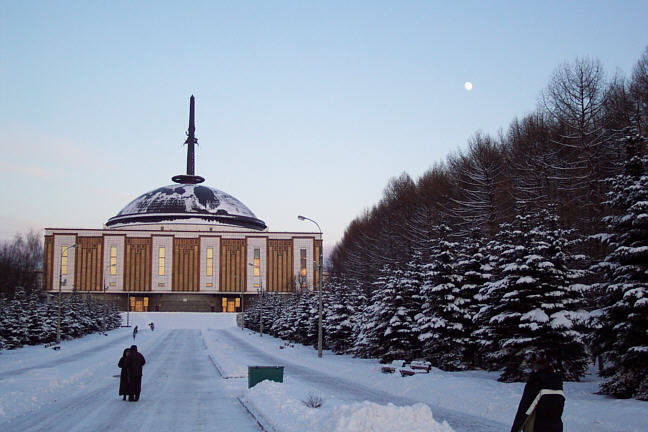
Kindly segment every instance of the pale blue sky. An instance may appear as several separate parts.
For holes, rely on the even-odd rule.
[[[363,210],[377,202],[389,178],[406,171],[415,178],[450,153],[462,148],[477,129],[494,135],[514,118],[534,110],[539,94],[558,65],[581,55],[600,58],[610,76],[618,71],[627,77],[648,43],[648,1],[456,1],[207,1],[203,2],[123,1],[0,1],[0,167],[5,179],[0,184],[0,239],[34,227],[100,227],[136,196],[171,182],[171,176],[185,172],[185,140],[189,95],[196,95],[197,173],[207,179],[206,184],[236,196],[274,231],[310,230],[314,227],[295,218],[301,213],[320,222],[328,245],[339,241],[347,224]],[[471,93],[463,89],[465,80],[474,83]]]

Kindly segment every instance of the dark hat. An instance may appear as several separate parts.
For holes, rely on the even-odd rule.
[[[133,345],[129,348],[133,351],[137,351],[137,346],[135,345]]]

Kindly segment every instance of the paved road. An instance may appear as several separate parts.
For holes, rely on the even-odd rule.
[[[199,330],[167,330],[159,332],[139,347],[147,359],[144,371],[141,398],[139,402],[122,401],[117,395],[119,379],[112,376],[117,373],[114,344],[105,344],[96,348],[94,352],[59,359],[27,368],[5,371],[3,375],[14,376],[43,369],[53,368],[65,362],[77,362],[82,369],[88,362],[106,362],[91,384],[74,390],[69,394],[63,391],[57,401],[34,412],[15,418],[10,422],[0,423],[0,432],[26,432],[35,431],[58,432],[90,432],[113,431],[143,432],[188,431],[234,431],[238,432],[259,431],[259,427],[233,396],[225,389],[225,381],[220,377],[209,359]],[[125,339],[120,345],[131,342]]]

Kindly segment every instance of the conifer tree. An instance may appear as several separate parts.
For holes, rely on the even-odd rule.
[[[395,294],[396,286],[396,281],[394,277],[394,272],[390,266],[384,265],[377,280],[373,285],[374,289],[370,299],[363,311],[359,322],[358,335],[354,345],[353,351],[356,356],[364,358],[377,357],[382,359],[387,350],[387,346],[385,338],[385,333],[389,321],[393,316],[395,311],[392,300]]]
[[[325,345],[335,352],[340,354],[347,353],[351,347],[351,340],[353,336],[353,319],[354,312],[353,305],[351,300],[353,295],[350,291],[350,289],[342,280],[334,279],[327,283],[330,295],[330,301],[326,310],[325,319],[323,325],[324,327]]]
[[[568,252],[574,243],[570,238],[573,232],[560,228],[558,216],[545,210],[536,213],[517,216],[513,225],[503,224],[495,241],[489,244],[491,251],[497,258],[498,270],[497,279],[485,285],[480,294],[489,299],[489,304],[480,311],[481,320],[487,325],[482,334],[486,334],[495,350],[491,354],[492,366],[504,368],[500,381],[519,381],[525,379],[528,371],[524,369],[536,355],[547,356],[567,379],[576,380],[584,374],[587,367],[587,352],[577,324],[584,319],[582,285],[577,283],[584,273],[575,266],[570,266],[576,257]]]
[[[601,375],[607,379],[601,388],[602,393],[621,398],[634,397],[641,400],[648,400],[648,317],[648,157],[645,153],[646,138],[628,135],[624,139],[628,156],[624,172],[607,180],[610,187],[605,204],[614,210],[614,214],[603,219],[608,231],[597,236],[608,245],[610,251],[598,267],[605,273],[606,281],[600,285],[603,306],[595,315],[593,322],[595,326],[592,341],[604,361]]]
[[[491,278],[493,269],[489,260],[489,256],[483,243],[482,235],[480,229],[473,229],[467,239],[459,245],[456,268],[456,273],[462,276],[460,288],[458,294],[460,298],[459,305],[461,312],[461,323],[464,329],[463,365],[469,368],[484,367],[484,362],[481,358],[478,340],[474,334],[479,328],[475,319],[482,306],[482,300],[478,295],[480,290]]]
[[[420,330],[419,340],[423,343],[423,355],[434,365],[445,370],[458,370],[463,369],[464,348],[467,344],[465,330],[462,321],[462,300],[459,294],[459,287],[461,283],[461,277],[455,273],[456,252],[457,244],[449,240],[448,236],[451,230],[447,225],[441,224],[435,228],[435,237],[430,241],[429,260],[430,264],[426,270],[424,283],[421,289],[421,297],[422,301],[421,312],[418,316],[418,323]]]

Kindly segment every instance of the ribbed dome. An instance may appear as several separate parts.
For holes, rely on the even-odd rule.
[[[236,226],[258,230],[266,229],[265,223],[257,218],[244,204],[234,197],[220,190],[199,184],[175,184],[161,187],[138,197],[123,208],[118,214],[107,221],[106,226],[119,226],[131,224],[152,223],[173,223],[212,224],[217,223]]]

